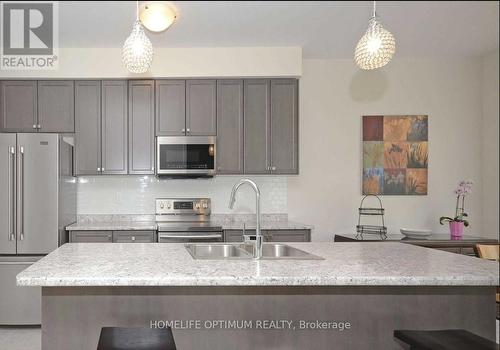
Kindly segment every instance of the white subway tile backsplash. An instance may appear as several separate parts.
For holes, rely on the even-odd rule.
[[[252,189],[246,186],[242,187],[238,193],[234,211],[227,207],[232,186],[243,177],[239,176],[218,176],[208,179],[160,179],[154,176],[130,176],[93,176],[79,177],[78,190],[78,214],[154,214],[155,209],[154,204],[156,198],[163,197],[207,197],[212,199],[212,213],[227,214],[231,213],[240,214],[255,213],[255,197]],[[257,183],[261,191],[261,209],[263,213],[287,213],[287,177],[255,176],[250,178]]]

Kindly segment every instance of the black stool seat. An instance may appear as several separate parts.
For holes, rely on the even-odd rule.
[[[419,331],[415,330],[394,330],[394,337],[411,346],[411,350],[473,350],[498,350],[497,343],[462,329],[451,329],[449,330]]]
[[[176,350],[176,348],[171,329],[170,328],[160,329],[138,328],[106,327],[102,327],[97,350]]]

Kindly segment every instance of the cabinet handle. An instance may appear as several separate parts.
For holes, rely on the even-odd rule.
[[[14,234],[15,228],[15,213],[13,200],[13,193],[15,193],[15,187],[14,189],[15,183],[14,176],[12,164],[15,163],[15,147],[10,146],[8,150],[9,150],[8,168],[8,175],[9,179],[8,184],[9,188],[8,189],[8,207],[9,211],[8,215],[9,219],[8,218],[9,232],[8,237],[9,241],[13,241],[15,238],[15,232]]]
[[[190,132],[190,128],[187,128],[186,132],[187,130],[188,134]]]
[[[97,171],[100,172],[101,170],[100,166],[99,168],[98,166]]]
[[[37,129],[41,129],[41,124],[37,124]]]
[[[102,172],[105,172],[105,168],[103,168],[105,167],[101,168]]]
[[[135,241],[136,239],[135,235],[134,237],[133,235],[131,238],[132,241]]]
[[[35,124],[33,124],[33,129],[37,129],[37,125]]]
[[[20,205],[21,211],[20,209],[19,232],[20,232],[19,239],[20,241],[24,240],[24,147],[20,145],[19,152],[19,175],[18,173],[19,179],[19,188],[20,190],[19,197],[18,201],[20,201]]]
[[[184,133],[185,132],[187,131],[183,128],[183,129],[180,131]]]
[[[276,167],[274,166],[270,168],[272,169],[270,170],[275,171],[276,169]]]

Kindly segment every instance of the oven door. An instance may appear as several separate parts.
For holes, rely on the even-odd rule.
[[[198,232],[190,231],[186,231],[182,232],[158,232],[158,243],[180,243],[203,242],[223,242],[223,237],[222,232],[212,231],[202,231]]]
[[[216,137],[157,137],[157,175],[206,175],[211,176],[215,175],[216,163]]]

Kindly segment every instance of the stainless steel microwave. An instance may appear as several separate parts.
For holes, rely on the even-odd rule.
[[[167,136],[163,137],[157,137],[157,148],[156,152],[157,162],[157,175],[184,176],[211,176],[215,175],[216,163],[216,137],[212,136]]]

